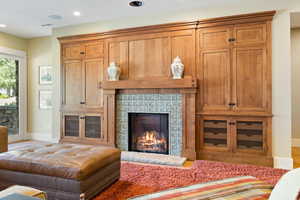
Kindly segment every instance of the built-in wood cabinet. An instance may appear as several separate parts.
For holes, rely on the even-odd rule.
[[[80,45],[85,51],[85,56],[75,59],[75,55],[70,59],[71,56],[67,56],[67,59],[64,59],[63,66],[63,96],[62,109],[70,111],[71,110],[75,110],[91,108],[99,109],[99,108],[103,107],[103,91],[101,88],[101,82],[104,78],[104,65],[103,52],[103,44],[98,42],[94,43],[90,43]],[[78,45],[68,46],[63,48],[64,52],[68,52],[72,51],[73,46],[76,50]],[[95,53],[93,53],[92,49],[94,49]],[[102,49],[100,52],[99,48]],[[71,55],[71,53],[66,54]]]
[[[271,96],[271,50],[267,50],[271,47],[271,26],[269,22],[265,21],[261,22],[241,23],[225,25],[218,27],[210,27],[197,30],[199,51],[197,55],[198,59],[197,74],[199,78],[199,94],[198,116],[199,122],[198,130],[200,135],[199,149],[200,147],[199,157],[203,159],[225,160],[224,155],[231,159],[232,161],[256,164],[256,162],[263,165],[272,165],[271,152],[271,120],[272,114],[271,103],[272,101]],[[260,155],[259,159],[253,155]]]
[[[206,159],[211,156],[216,160],[221,161],[226,157],[231,158],[235,162],[241,162],[265,165],[267,166],[272,165],[271,152],[271,135],[270,137],[271,124],[269,119],[264,117],[237,117],[217,116],[219,117],[211,116],[202,116],[199,121],[200,127],[200,152],[199,154],[201,159]],[[258,164],[256,163],[258,156],[264,156],[265,160],[261,159]],[[238,158],[238,161],[234,158]]]
[[[199,109],[200,113],[208,114],[212,114],[216,112],[225,114],[229,111],[250,114],[260,113],[271,114],[271,108],[269,104],[271,95],[271,91],[270,87],[271,83],[270,75],[271,73],[270,64],[268,64],[270,55],[267,51],[268,45],[267,41],[266,22],[260,24],[238,25],[231,25],[227,27],[215,28],[208,28],[204,30],[199,30],[198,34],[199,38],[199,55],[198,76],[200,80],[200,88],[199,92],[201,92]]]
[[[117,107],[116,97],[119,92],[129,93],[133,91],[137,93],[171,93],[170,88],[176,90],[175,86],[181,80],[173,81],[170,67],[174,58],[179,56],[184,64],[184,72],[185,80],[189,79],[194,80],[192,90],[186,90],[182,102],[183,106],[190,111],[191,117],[182,112],[183,119],[191,119],[189,126],[183,122],[183,155],[191,159],[203,159],[266,165],[272,166],[272,30],[271,26],[275,11],[218,18],[190,22],[174,23],[111,31],[107,32],[59,38],[61,43],[62,83],[62,139],[88,142],[95,141],[112,146],[116,145]],[[107,68],[111,62],[115,62],[121,69],[120,81],[112,82],[107,81]],[[194,99],[187,105],[187,98],[190,94]],[[186,87],[180,84],[177,89]]]
[[[202,142],[201,148],[206,149],[211,149],[228,151],[233,152],[243,151],[248,152],[267,153],[268,145],[267,136],[266,138],[267,133],[268,125],[266,120],[262,118],[256,118],[234,117],[203,117],[201,120],[201,133],[202,137],[201,144]]]
[[[93,113],[95,114],[87,113],[85,114],[77,112],[79,113],[74,112],[76,113],[63,113],[62,117],[63,129],[62,138],[64,141],[79,142],[81,142],[105,143],[104,141],[105,137],[103,132],[102,125],[102,123],[103,119],[102,114]]]
[[[104,79],[104,45],[102,41],[91,41],[87,42],[82,42],[62,45],[63,59],[62,57],[63,66],[62,70],[64,74],[62,78],[63,82],[62,107],[61,105],[63,130],[62,136],[64,140],[88,141],[93,140],[97,141],[103,139],[101,126],[102,118],[100,117],[103,106],[103,91],[101,87],[101,83]],[[98,114],[95,116],[86,115],[91,111]]]
[[[195,30],[183,30],[179,31],[171,31],[147,34],[138,34],[130,36],[124,36],[106,39],[106,44],[107,48],[106,53],[107,58],[106,67],[112,62],[116,62],[121,69],[122,72],[120,78],[122,80],[146,80],[166,78],[172,78],[170,67],[173,61],[173,59],[179,56],[185,65],[185,70],[184,74],[187,76],[195,76],[195,56],[196,42],[195,44],[196,37]]]

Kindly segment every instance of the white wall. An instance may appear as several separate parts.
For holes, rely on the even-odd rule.
[[[293,140],[295,144],[299,143],[298,146],[300,145],[300,97],[300,47],[300,28],[296,28],[298,29],[292,29],[291,32],[291,39],[292,59],[292,75],[293,73],[292,80],[292,89],[293,93],[292,100],[293,111],[292,112],[293,124],[292,128],[293,132],[292,134]]]
[[[39,90],[52,90],[52,85],[39,85],[39,67],[42,65],[52,65],[52,37],[41,37],[28,40],[28,118],[27,122],[28,126],[28,131],[34,140],[48,141],[52,140],[52,110],[43,110],[39,109]]]
[[[60,51],[59,44],[55,37],[106,31],[116,29],[141,26],[166,23],[170,22],[185,21],[215,17],[227,16],[239,14],[250,13],[271,10],[278,10],[273,22],[273,112],[274,116],[273,125],[273,154],[275,158],[275,167],[292,168],[291,149],[291,137],[292,131],[291,118],[292,114],[291,109],[291,69],[290,14],[291,8],[296,9],[300,9],[300,3],[295,0],[286,1],[278,0],[253,0],[251,1],[239,1],[227,7],[220,7],[200,9],[196,9],[188,11],[180,11],[169,13],[159,14],[153,14],[156,16],[151,16],[128,18],[84,24],[80,25],[61,28],[57,28],[53,30],[52,44],[53,48],[53,65],[55,69],[54,100],[55,107],[53,111],[53,138],[58,138],[60,130],[59,114],[60,96]]]

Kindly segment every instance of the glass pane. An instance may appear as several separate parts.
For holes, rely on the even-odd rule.
[[[263,148],[263,122],[247,121],[237,121],[237,147],[240,149],[251,149],[262,150]]]
[[[86,116],[85,119],[85,137],[90,138],[101,138],[101,117],[97,116]]]
[[[5,58],[0,58],[0,125],[8,127],[8,131],[9,135],[19,135],[19,118],[18,95],[18,61],[13,59]]]
[[[74,137],[79,137],[79,116],[65,116],[65,136]]]
[[[204,142],[205,146],[228,147],[227,146],[227,121],[225,120],[204,120]]]

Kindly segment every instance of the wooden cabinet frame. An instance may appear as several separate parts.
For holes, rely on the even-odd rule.
[[[101,113],[85,113],[77,112],[79,113],[74,112],[70,112],[68,113],[63,113],[61,117],[62,117],[62,128],[61,141],[64,142],[87,143],[85,144],[102,144],[106,145],[106,140],[107,138],[103,130],[104,121],[103,114]],[[99,124],[101,127],[101,132],[99,133],[101,137],[99,138],[89,138],[85,136],[85,123],[86,117],[88,117],[91,116],[100,117],[100,121]],[[68,116],[74,116],[78,117],[79,121],[79,137],[75,137],[67,136],[65,134],[65,117]]]
[[[240,117],[216,116],[198,116],[197,119],[198,125],[198,129],[200,137],[198,138],[199,142],[197,144],[200,151],[197,156],[201,159],[213,159],[220,161],[224,160],[231,161],[228,159],[224,159],[224,155],[232,159],[232,161],[252,164],[256,164],[268,166],[273,166],[272,151],[272,132],[271,134],[272,126],[272,118],[268,117]],[[239,149],[237,146],[237,121],[248,122],[262,122],[262,145],[263,145],[261,150],[251,149]],[[227,121],[227,148],[223,147],[205,146],[204,141],[204,124],[203,124],[205,120],[217,120]]]
[[[272,156],[272,78],[272,21],[275,11],[232,16],[186,22],[166,24],[118,30],[106,32],[58,38],[61,44],[62,76],[62,113],[78,113],[82,115],[89,113],[103,114],[103,131],[104,137],[101,143],[112,146],[116,146],[116,102],[115,97],[118,92],[136,92],[141,93],[149,90],[167,94],[170,90],[185,91],[183,102],[186,110],[192,114],[183,113],[184,123],[182,154],[192,160],[198,158],[227,161],[233,160],[237,162],[250,163],[258,163],[271,166]],[[229,149],[202,148],[203,144],[201,132],[202,126],[200,122],[202,118],[213,119],[223,119],[231,123],[238,118],[263,120],[266,145],[263,153],[238,151],[234,150],[236,145],[232,139],[235,133],[232,125],[229,131]],[[88,106],[81,105],[66,105],[64,87],[66,80],[64,68],[66,63],[73,63],[80,62],[81,66],[86,60],[103,59],[103,80],[99,86],[104,89],[102,97],[103,106],[92,105]],[[258,59],[257,63],[245,60],[242,64],[247,65],[263,65],[263,72],[259,71],[257,74],[263,74],[263,92],[253,90],[248,96],[253,96],[257,102],[252,104],[246,101],[241,105],[236,106],[238,98],[236,72],[238,67],[236,63],[237,53],[243,50],[248,51],[252,50],[262,54]],[[184,80],[176,82],[171,79],[170,66],[174,58],[179,55],[185,64],[185,76]],[[107,68],[112,60],[118,63],[122,71],[120,80],[113,83],[107,81]],[[245,80],[245,88],[251,88],[251,81],[247,84],[248,76],[240,78]],[[68,80],[72,85],[76,88],[76,81]],[[85,100],[85,90],[81,88],[83,96],[81,100]],[[191,82],[185,78],[190,77],[197,80]],[[225,62],[229,65],[224,68],[221,62]],[[73,100],[78,100],[80,96],[76,95]],[[221,73],[225,73],[228,77],[224,78]],[[240,76],[247,73],[241,71]],[[256,98],[257,94],[263,96]],[[221,99],[220,102],[213,98]],[[224,88],[218,88],[217,84]],[[186,89],[190,85],[192,89]],[[209,91],[208,87],[213,87]],[[211,75],[212,79],[207,78]],[[226,87],[221,86],[225,83]]]

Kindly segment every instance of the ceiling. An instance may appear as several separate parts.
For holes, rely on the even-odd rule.
[[[218,5],[225,3],[233,3],[242,0],[144,0],[145,5],[140,8],[133,8],[128,6],[129,0],[20,0],[1,1],[0,24],[6,24],[7,28],[0,28],[0,32],[4,32],[16,35],[21,37],[28,38],[51,35],[51,31],[53,27],[59,27],[103,20],[115,19],[130,16],[155,15],[156,13],[169,12],[177,10],[196,8]],[[50,19],[48,15],[58,15],[63,16],[61,20]],[[73,15],[73,11],[80,11],[82,15],[79,18]],[[54,24],[50,27],[42,27],[41,24]]]
[[[300,28],[300,12],[294,12],[296,13],[291,13],[291,27],[294,28]]]

